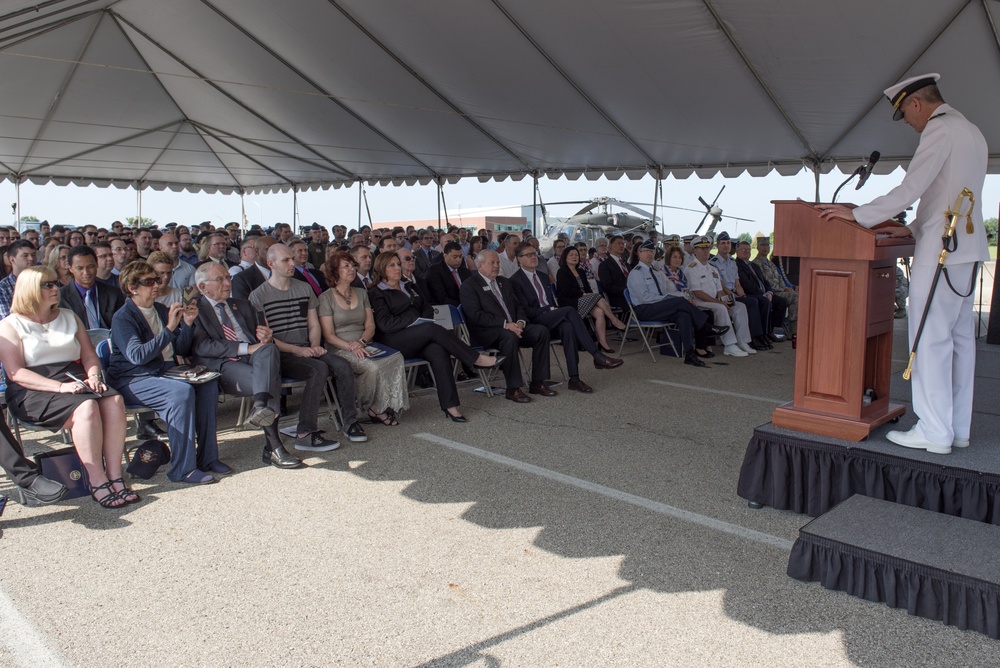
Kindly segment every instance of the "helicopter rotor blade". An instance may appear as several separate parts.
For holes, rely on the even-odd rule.
[[[723,217],[729,219],[747,222],[755,222],[754,220],[737,217],[729,215],[722,215],[719,217]]]
[[[726,185],[723,185],[719,192],[716,196],[712,203],[713,207],[716,204],[723,191],[725,190]]]
[[[599,202],[592,202],[572,215],[577,216],[590,212],[598,206],[599,206]]]
[[[699,196],[698,201],[704,206],[706,210],[710,210],[712,206],[708,204],[703,198]]]
[[[709,216],[710,215],[710,211],[706,211],[702,219],[695,230],[695,234],[698,234],[701,228],[704,224],[706,220]]]

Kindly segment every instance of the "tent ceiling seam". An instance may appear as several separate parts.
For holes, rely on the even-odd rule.
[[[242,137],[238,137],[227,131],[209,125],[199,121],[188,121],[193,125],[207,130],[211,135],[227,136],[245,142],[262,150],[279,155],[286,158],[300,162],[323,171],[329,169],[320,164],[306,159],[277,149],[248,138]],[[343,176],[349,176],[347,173]]]
[[[761,74],[752,62],[748,55],[739,44],[734,35],[723,20],[721,16],[709,0],[702,0],[703,4],[711,15],[731,46],[738,55],[753,77],[757,84],[766,95],[811,158],[818,159],[818,153],[810,144],[803,133],[793,121],[774,93],[767,84]]]
[[[173,135],[165,144],[156,157],[149,165],[137,181],[140,183],[144,182],[148,176],[158,164],[160,160],[176,139],[180,132],[183,125],[183,123],[178,123]]]
[[[965,4],[960,7],[941,27],[915,56],[906,65],[902,70],[898,72],[887,86],[900,81],[903,77],[924,54],[928,51],[966,8],[970,5],[973,0],[966,0]],[[832,152],[872,111],[883,99],[884,95],[880,92],[874,99],[866,110],[847,127],[826,150],[824,155],[829,156]]]
[[[290,184],[293,183],[291,179],[255,159],[248,154],[238,149],[227,141],[224,140],[207,129],[202,127],[195,127],[196,131],[206,134],[231,150],[264,169],[279,178]],[[243,187],[242,183],[223,161],[220,160],[232,179],[239,187]]]
[[[323,162],[331,166],[334,171],[352,178],[358,178],[353,173],[336,162],[318,152],[313,148],[256,111],[232,94],[223,89],[171,51],[155,40],[124,17],[117,15],[120,21],[134,30],[151,44],[196,76],[204,83],[230,100],[249,114],[253,116],[307,151],[313,154]]]
[[[207,0],[200,0],[203,4],[215,12],[248,39],[321,94],[323,98],[334,104],[378,136],[426,170],[431,175],[436,175],[436,171],[380,129],[346,105],[275,51],[260,40],[234,19],[216,7]]]
[[[647,160],[650,165],[655,165],[658,161],[654,158],[628,133],[602,108],[582,88],[541,46],[498,0],[490,0],[511,24],[559,75],[623,138]]]
[[[181,119],[164,124],[156,128],[145,130],[112,142],[93,147],[72,155],[60,158],[32,169],[24,173],[29,174],[35,173],[37,170],[44,169],[59,164],[70,161],[106,148],[134,140],[147,135],[156,133],[175,125],[183,123],[185,119]]]
[[[104,8],[92,10],[83,14],[75,14],[65,19],[60,19],[53,24],[49,19],[54,19],[60,14],[73,11],[87,5],[92,4],[101,0],[84,0],[50,13],[42,15],[40,11],[52,5],[62,4],[66,0],[52,0],[28,7],[0,16],[0,23],[28,14],[33,15],[28,19],[0,29],[0,34],[25,26],[42,22],[37,30],[44,30],[54,25],[62,25],[77,20],[90,14],[103,12]]]
[[[471,115],[463,110],[449,98],[441,92],[391,49],[364,26],[335,0],[327,0],[335,8],[363,34],[391,58],[417,81],[454,111],[475,129],[527,169],[531,168],[527,161],[473,119]]]
[[[989,8],[989,0],[981,0],[982,6],[993,35],[999,54],[1000,52],[1000,33],[998,30],[997,25],[992,13]]]

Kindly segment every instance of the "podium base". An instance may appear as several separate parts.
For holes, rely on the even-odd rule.
[[[858,442],[868,437],[871,431],[881,425],[905,415],[905,407],[900,404],[889,403],[885,411],[857,419],[816,412],[796,407],[790,402],[775,408],[772,414],[772,422],[775,426],[829,437]]]

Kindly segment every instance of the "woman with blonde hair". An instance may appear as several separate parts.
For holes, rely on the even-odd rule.
[[[14,291],[10,315],[0,323],[0,358],[7,375],[6,397],[9,409],[17,419],[53,430],[68,429],[85,470],[92,498],[104,508],[117,508],[140,500],[139,496],[127,487],[122,477],[122,462],[126,425],[124,404],[120,394],[103,384],[100,363],[84,326],[72,310],[59,308],[59,283],[54,272],[46,267],[28,267],[20,273]]]
[[[60,286],[68,285],[73,279],[70,269],[68,257],[70,246],[61,244],[50,249],[45,261],[48,268],[55,274]]]

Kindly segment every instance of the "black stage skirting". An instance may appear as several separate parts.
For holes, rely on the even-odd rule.
[[[787,570],[788,575],[799,580],[820,582],[824,587],[907,610],[910,614],[936,620],[963,629],[974,630],[1000,640],[1000,563],[993,556],[1000,541],[1000,528],[861,496],[854,496],[828,513],[804,526],[792,549]]]
[[[997,432],[981,422],[974,422],[971,448],[954,449],[951,455],[943,456],[901,448],[885,440],[884,435],[892,426],[881,427],[861,444],[779,428],[769,423],[756,428],[747,448],[736,491],[744,499],[779,509],[819,516],[850,497],[857,494],[987,523],[1000,524],[1000,452],[995,437],[977,436],[978,426],[992,436]],[[992,415],[988,422],[1000,422]]]

